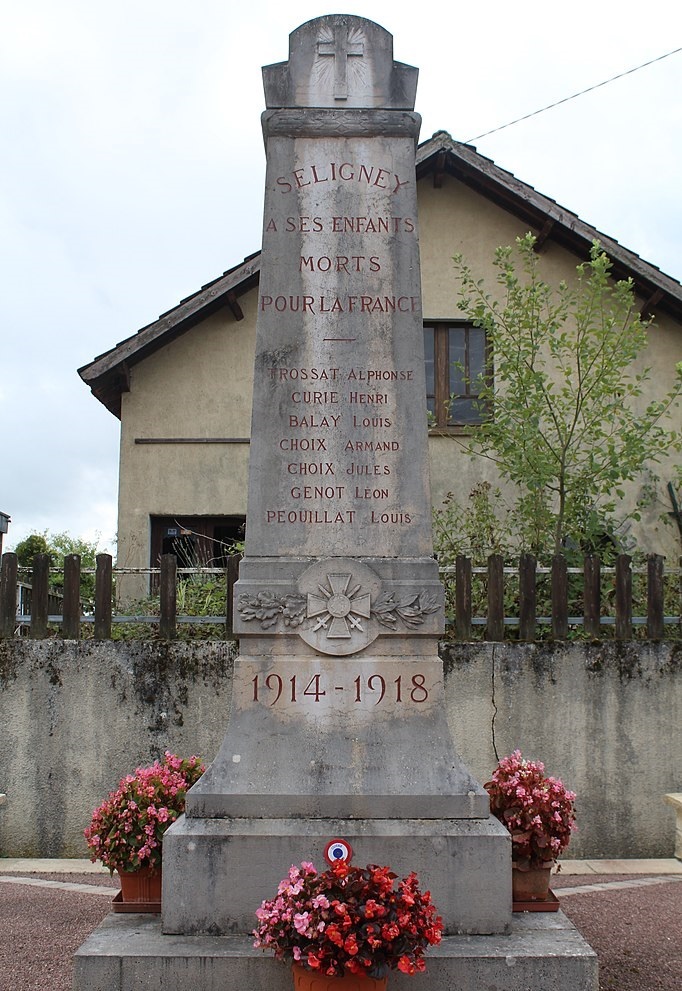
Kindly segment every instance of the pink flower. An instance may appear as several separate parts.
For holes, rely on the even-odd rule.
[[[575,794],[567,789],[559,779],[545,776],[543,762],[524,760],[519,750],[500,760],[491,780],[484,785],[490,796],[491,810],[512,834],[514,861],[528,865],[548,860],[548,847],[554,858],[564,849],[575,826],[573,806]]]
[[[140,768],[120,781],[117,789],[94,811],[90,825],[84,834],[91,851],[91,860],[99,859],[112,870],[136,868],[142,858],[153,866],[161,865],[160,842],[166,827],[183,812],[186,791],[201,775],[203,767],[196,757],[185,760],[166,753],[163,763],[156,760],[150,767]]]

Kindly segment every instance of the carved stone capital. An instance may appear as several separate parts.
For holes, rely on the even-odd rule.
[[[248,590],[239,591],[237,599],[238,624],[253,624],[252,632],[279,634],[295,633],[317,652],[345,657],[365,649],[380,635],[426,633],[437,636],[442,616],[442,593],[439,584],[415,580],[414,584],[382,578],[372,567],[357,559],[333,558],[315,561],[300,572],[295,586],[273,585],[249,583]]]

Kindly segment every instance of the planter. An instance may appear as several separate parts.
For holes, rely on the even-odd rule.
[[[161,893],[162,875],[160,869],[142,868],[134,872],[118,871],[121,887],[120,898],[118,895],[114,900],[114,911],[122,912],[161,913]]]
[[[356,975],[348,973],[338,977],[331,977],[305,968],[293,963],[292,970],[294,985],[294,991],[385,991],[387,986],[388,978],[376,979],[363,975]]]
[[[531,867],[527,870],[521,870],[512,863],[512,896],[515,903],[548,901],[550,880],[553,863],[549,862],[546,866]]]

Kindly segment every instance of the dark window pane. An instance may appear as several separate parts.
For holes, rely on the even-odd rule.
[[[432,327],[424,327],[424,334],[425,370],[427,396],[432,400],[435,396],[435,329]],[[432,408],[432,403],[429,403],[429,409],[434,413],[435,407],[435,401]]]
[[[466,393],[466,333],[465,328],[450,328],[448,332],[448,357],[449,379],[449,391],[451,395],[461,395]]]
[[[481,417],[479,412],[475,407],[475,401],[470,399],[456,399],[452,401],[450,408],[449,422],[451,425],[462,424],[469,424],[481,422]]]
[[[486,367],[485,331],[481,328],[470,328],[469,333],[469,353],[471,386],[470,391],[476,394],[479,390],[478,378],[485,375]]]

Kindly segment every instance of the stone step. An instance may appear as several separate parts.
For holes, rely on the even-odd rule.
[[[290,991],[293,984],[289,968],[253,947],[250,936],[164,936],[158,915],[110,914],[82,945],[74,957],[73,991],[162,991],[272,991]],[[427,954],[428,972],[412,977],[396,972],[389,977],[390,991],[560,991],[598,991],[598,967],[596,955],[562,912],[515,914],[510,935],[447,937]]]

